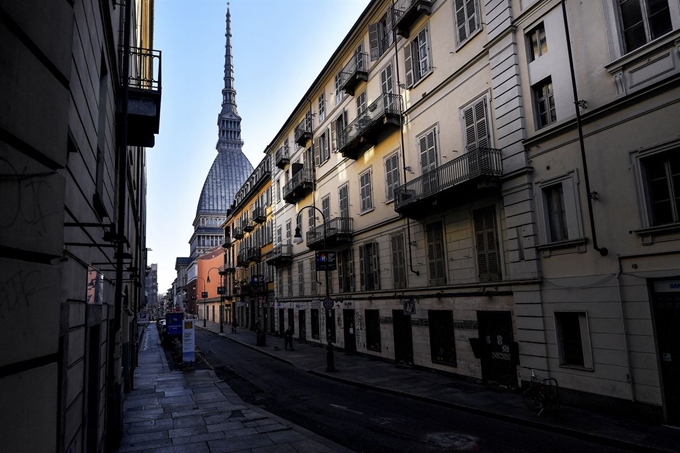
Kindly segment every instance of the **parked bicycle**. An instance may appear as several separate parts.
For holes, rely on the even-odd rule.
[[[539,379],[535,374],[533,368],[531,371],[531,381],[530,385],[523,393],[523,400],[527,407],[537,412],[538,417],[546,411],[551,414],[555,419],[559,418],[560,407],[559,390],[558,381],[554,378]]]

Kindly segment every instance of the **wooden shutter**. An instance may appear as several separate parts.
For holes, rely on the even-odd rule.
[[[477,146],[474,110],[473,105],[463,110],[465,111],[463,113],[465,127],[466,141],[466,147],[468,150],[476,147]]]
[[[465,0],[455,0],[455,7],[454,5],[456,20],[456,26],[458,33],[458,41],[459,43],[463,41],[467,38],[466,24],[465,11],[464,12],[465,4]]]
[[[337,146],[337,136],[336,125],[337,119],[336,119],[332,121],[330,126],[332,147],[333,152],[337,152],[338,147]]]
[[[338,266],[337,266],[339,285],[339,290],[342,292],[346,290],[344,284],[344,273],[346,264],[345,261],[345,256],[342,252],[337,254]]]
[[[477,256],[478,260],[478,275],[480,281],[495,281],[500,280],[500,267],[495,222],[494,207],[489,207],[478,210],[473,213],[473,218],[475,230]]]
[[[353,292],[355,291],[355,283],[354,262],[353,250],[351,247],[348,251],[349,257],[349,275],[350,291]]]
[[[414,81],[413,73],[412,60],[411,44],[409,41],[404,47],[404,59],[406,79],[406,86],[409,87],[413,85]]]
[[[373,283],[373,287],[372,289],[376,290],[380,289],[380,271],[379,262],[378,245],[377,241],[372,244],[372,253],[373,251],[372,258],[373,269],[372,275]]]
[[[369,24],[369,38],[370,56],[372,61],[376,60],[380,57],[379,40],[379,30],[378,23]]]
[[[488,128],[487,115],[486,99],[483,98],[474,105],[475,117],[475,127],[478,146],[480,148],[490,148],[490,140]]]
[[[362,245],[359,247],[360,257],[360,290],[365,292],[366,288],[366,274],[365,247],[366,246]]]
[[[319,142],[319,137],[317,137],[313,140],[314,152],[314,156],[315,164],[317,167],[321,165],[321,160]]]
[[[444,254],[443,236],[441,223],[437,222],[432,224],[427,225],[427,246],[430,284],[437,285],[445,284],[446,280],[445,277]]]

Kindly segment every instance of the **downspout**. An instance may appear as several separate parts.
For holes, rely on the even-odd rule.
[[[609,250],[605,247],[599,247],[597,241],[596,231],[593,211],[592,200],[596,197],[596,193],[592,192],[590,186],[583,134],[580,110],[581,103],[578,96],[574,65],[568,23],[566,7],[566,0],[561,0],[561,4],[563,15],[570,70],[576,117],[576,123],[578,132],[580,149],[584,175],[585,184],[587,196],[587,203],[594,249],[599,252],[601,256],[607,256]]]
[[[618,298],[620,313],[621,326],[624,339],[624,344],[626,355],[627,368],[628,370],[627,376],[630,387],[630,396],[631,402],[635,403],[635,393],[634,389],[635,385],[632,370],[629,345],[625,320],[623,301],[621,280],[622,270],[620,256],[618,262],[617,280]]]
[[[391,0],[392,27],[392,31],[395,60],[395,69],[397,85],[397,89],[401,90],[401,86],[399,73],[397,41],[396,27],[394,25],[394,15],[395,1]],[[405,218],[407,229],[407,235],[409,263],[409,270],[417,276],[420,275],[419,271],[413,269],[413,253],[412,248],[413,244],[411,237],[410,219],[406,217]],[[401,146],[402,167],[404,178],[404,183],[406,183],[406,174],[407,168],[406,164],[404,135],[403,126],[403,114],[399,114],[400,121],[399,125]]]

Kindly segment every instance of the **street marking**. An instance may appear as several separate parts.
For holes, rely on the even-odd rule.
[[[353,413],[361,415],[365,415],[361,412],[355,411],[347,408],[347,407],[339,405],[334,404],[330,404],[330,406],[347,411]]]

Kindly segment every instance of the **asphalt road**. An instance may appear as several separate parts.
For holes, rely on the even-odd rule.
[[[379,453],[384,452],[424,453],[437,452],[551,452],[617,452],[621,450],[482,416],[467,412],[343,384],[313,375],[210,332],[197,329],[197,342],[219,377],[229,384],[242,399],[357,452]]]

